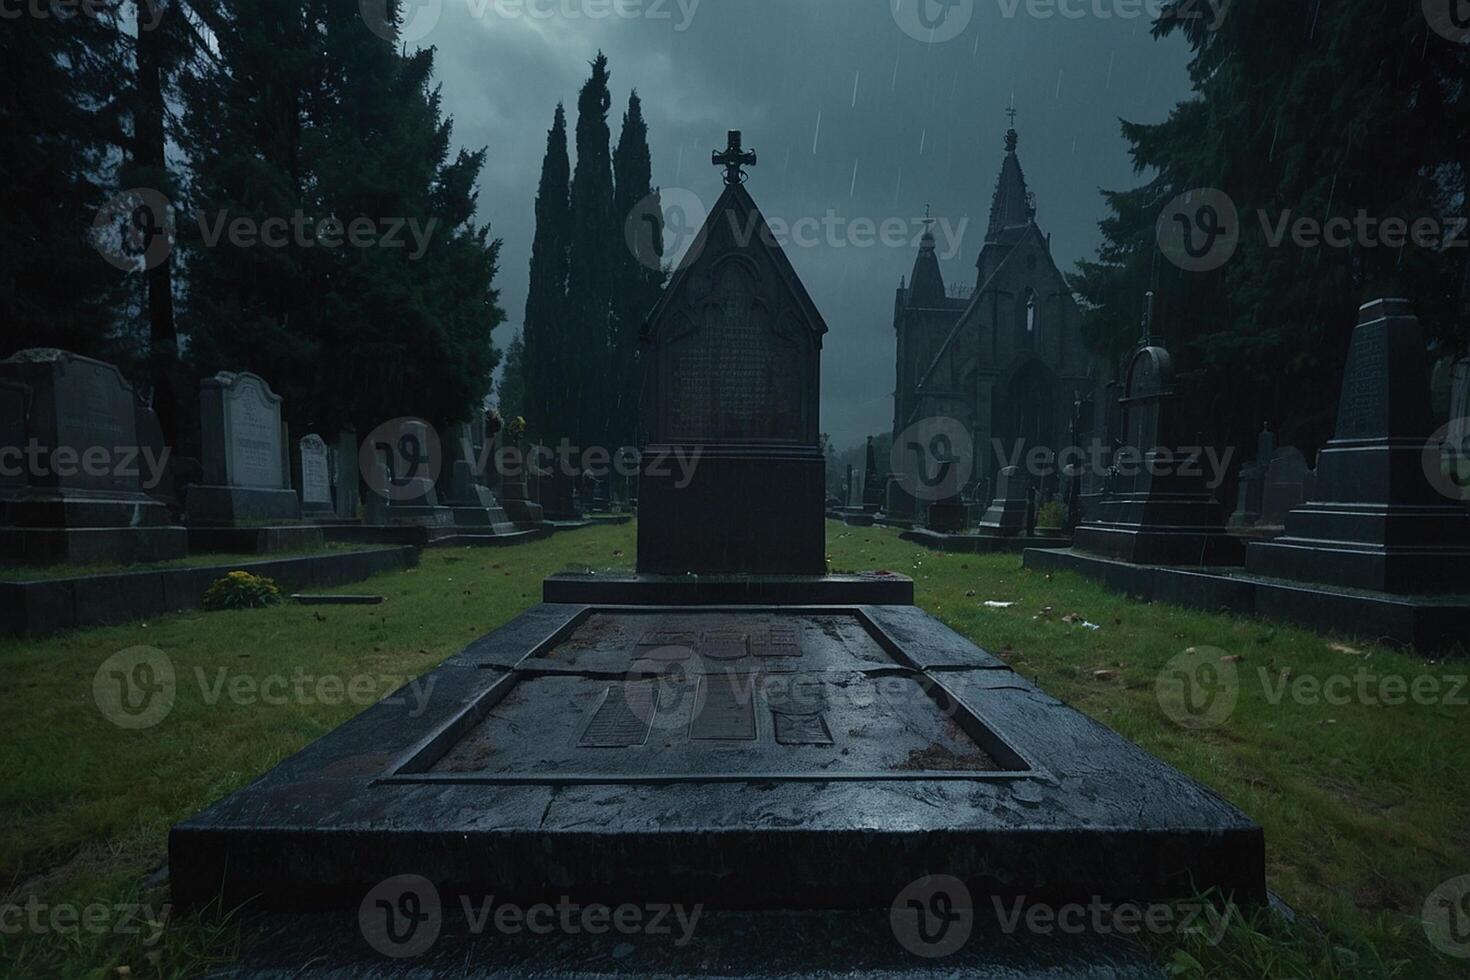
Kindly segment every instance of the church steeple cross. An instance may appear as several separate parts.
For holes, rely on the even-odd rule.
[[[742,168],[757,165],[757,154],[753,151],[745,151],[742,146],[742,132],[737,130],[728,131],[727,149],[723,152],[717,151],[712,152],[712,165],[726,168],[725,183],[730,186],[741,183],[747,178]]]

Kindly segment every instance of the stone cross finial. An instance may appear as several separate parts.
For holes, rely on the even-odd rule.
[[[756,166],[758,157],[754,151],[745,151],[742,147],[742,132],[737,130],[728,131],[727,149],[723,152],[717,151],[712,152],[712,165],[726,167],[725,184],[732,185],[741,183],[747,178],[742,168],[748,166]]]

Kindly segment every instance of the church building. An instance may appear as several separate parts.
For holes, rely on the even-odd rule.
[[[902,432],[926,418],[947,417],[962,422],[973,438],[975,457],[970,486],[994,486],[994,477],[1013,457],[1024,469],[1024,456],[1011,456],[1039,445],[1058,451],[1065,446],[1076,400],[1090,401],[1098,382],[1095,360],[1081,338],[1081,313],[1051,253],[1049,237],[1037,226],[1035,199],[1028,189],[1017,155],[1018,135],[1012,127],[1005,133],[1005,153],[993,198],[986,235],[978,257],[975,290],[948,289],[941,274],[932,229],[925,231],[911,276],[897,291],[893,319],[897,342],[894,434],[896,444]],[[890,500],[888,509],[909,517],[915,504]]]

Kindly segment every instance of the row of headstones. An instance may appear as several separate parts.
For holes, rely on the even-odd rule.
[[[282,416],[282,400],[263,379],[250,373],[220,373],[199,385],[201,460],[176,459],[165,442],[156,414],[138,401],[116,365],[50,348],[20,351],[0,364],[0,524],[36,527],[160,526],[173,523],[180,514],[191,524],[218,526],[301,518],[355,520],[364,501],[356,433],[344,430],[332,446],[314,432],[292,444]],[[469,508],[494,506],[479,463],[485,459],[483,419],[452,429],[445,480],[423,494],[434,507],[438,491],[451,503]],[[405,476],[401,466],[382,486]]]

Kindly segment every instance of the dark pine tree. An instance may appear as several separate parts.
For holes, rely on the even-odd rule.
[[[612,381],[606,360],[610,330],[614,287],[620,262],[622,231],[614,212],[610,138],[607,116],[610,106],[608,60],[600,51],[579,97],[576,136],[577,163],[571,185],[572,231],[568,288],[568,349],[565,394],[571,404],[574,423],[565,431],[542,434],[570,438],[574,444],[591,445],[605,437]]]
[[[636,90],[631,94],[614,160],[615,188],[615,214],[623,229],[623,246],[617,253],[620,265],[613,305],[608,357],[611,384],[606,439],[609,447],[636,445],[639,441],[639,395],[642,388],[639,361],[639,337],[645,317],[656,303],[664,282],[663,257],[664,251],[662,210],[658,194],[652,186],[651,157],[648,144],[648,129]]]
[[[1191,389],[1198,428],[1216,442],[1250,446],[1264,419],[1278,426],[1282,439],[1309,452],[1331,433],[1341,372],[1358,304],[1377,295],[1407,295],[1431,333],[1450,346],[1462,345],[1465,325],[1458,306],[1465,269],[1462,251],[1353,242],[1347,247],[1299,247],[1289,237],[1277,244],[1266,231],[1284,217],[1328,219],[1435,217],[1446,223],[1465,213],[1470,182],[1470,49],[1431,31],[1418,0],[1351,0],[1335,7],[1332,18],[1320,17],[1312,0],[1290,0],[1285,4],[1235,3],[1212,25],[1216,0],[1206,5],[1180,0],[1154,24],[1156,37],[1182,32],[1194,51],[1190,69],[1195,94],[1158,125],[1123,124],[1136,168],[1156,175],[1139,189],[1105,195],[1111,214],[1101,225],[1105,238],[1096,261],[1080,263],[1072,284],[1088,308],[1085,329],[1093,347],[1115,359],[1137,340],[1143,293],[1157,290],[1160,326]],[[1154,228],[1162,208],[1178,193],[1207,186],[1225,191],[1239,210],[1240,243],[1235,256],[1214,272],[1184,272],[1158,253]]]
[[[569,431],[574,421],[570,411],[574,404],[567,396],[569,362],[575,350],[567,308],[567,293],[572,221],[566,113],[563,106],[558,104],[548,139],[535,208],[536,227],[530,264],[530,278],[522,338],[524,349],[522,376],[524,381],[523,414],[535,434],[546,438]],[[502,407],[502,414],[508,422],[511,418]]]
[[[464,422],[487,394],[497,357],[489,336],[502,317],[493,283],[499,246],[476,221],[476,183],[486,153],[451,152],[451,123],[442,117],[438,90],[432,86],[433,50],[399,53],[396,45],[365,29],[355,6],[312,1],[281,15],[268,0],[236,0],[228,29],[220,32],[218,68],[184,86],[199,227],[191,229],[190,300],[192,355],[199,371],[250,369],[264,376],[283,397],[294,430],[331,432],[349,422],[363,432],[394,416],[419,415],[437,423]],[[232,238],[228,226],[242,216],[262,230],[283,219],[292,226],[284,247]]]
[[[125,140],[124,107],[116,93],[127,89],[126,39],[117,22],[115,8],[105,6],[88,15],[28,17],[0,28],[0,233],[0,323],[4,323],[0,358],[25,347],[57,347],[116,362],[131,375],[137,348],[132,338],[116,329],[124,316],[126,274],[108,263],[94,246],[93,224],[100,209],[117,190],[109,168],[111,151]],[[115,238],[118,228],[105,229]]]

